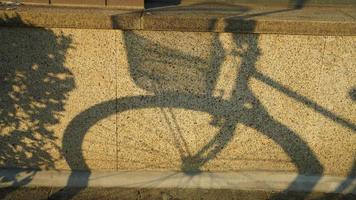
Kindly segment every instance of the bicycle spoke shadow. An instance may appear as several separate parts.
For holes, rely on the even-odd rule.
[[[64,110],[64,105],[68,96],[66,95],[75,87],[74,78],[71,72],[64,65],[66,52],[71,46],[71,36],[57,35],[50,30],[36,27],[36,31],[31,31],[30,28],[10,28],[0,30],[0,168],[19,168],[13,176],[3,172],[0,176],[0,182],[11,186],[0,189],[0,199],[12,198],[8,196],[19,187],[23,186],[31,182],[32,178],[40,168],[45,168],[49,169],[54,168],[54,164],[58,158],[53,158],[51,154],[51,150],[60,152],[61,147],[57,145],[56,140],[57,138],[50,126],[59,123],[60,112]],[[4,26],[16,24],[23,27],[34,27],[22,20],[20,16],[5,16],[0,17],[0,24]],[[26,178],[18,180],[17,174],[26,174]]]

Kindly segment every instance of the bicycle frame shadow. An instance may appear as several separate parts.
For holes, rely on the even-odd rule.
[[[174,49],[169,49],[140,36],[133,32],[124,32],[124,37],[131,76],[137,86],[153,93],[154,95],[147,95],[128,97],[107,101],[93,106],[79,114],[71,121],[64,134],[63,143],[64,156],[72,169],[80,168],[88,171],[88,180],[90,175],[90,168],[85,162],[81,145],[88,130],[101,120],[110,116],[132,109],[155,108],[181,108],[209,113],[214,117],[212,125],[219,126],[219,132],[196,153],[192,155],[184,148],[184,144],[176,142],[177,149],[180,153],[182,171],[193,176],[201,171],[201,167],[218,155],[231,140],[235,133],[236,124],[240,123],[254,129],[276,142],[291,159],[299,174],[286,190],[275,195],[269,199],[275,199],[288,198],[284,195],[290,191],[298,188],[299,180],[303,179],[304,175],[312,175],[316,177],[314,181],[307,183],[311,190],[317,183],[325,170],[307,143],[288,127],[274,119],[263,105],[250,89],[248,83],[252,77],[272,87],[337,123],[354,131],[356,126],[349,121],[331,112],[309,99],[293,91],[267,76],[257,71],[255,65],[261,53],[258,44],[259,34],[245,35],[232,35],[235,48],[234,54],[241,59],[231,97],[228,101],[212,95],[216,85],[223,59],[226,55],[218,38],[218,34],[214,34],[212,41],[214,45],[212,56],[209,62],[184,53]],[[265,13],[237,16],[226,20],[226,30],[231,29],[236,26],[236,18],[242,23],[249,25],[243,27],[249,32],[254,30],[256,23],[251,17],[270,14],[277,12],[284,12],[301,8],[299,3],[297,7]],[[84,188],[70,188],[78,181],[74,176],[69,179],[67,188],[51,196],[55,199],[63,197],[70,198],[79,193]],[[150,62],[142,56],[142,52],[154,52]],[[188,66],[183,72],[177,73],[178,65]],[[203,72],[199,72],[197,65],[208,66]],[[303,199],[308,196],[309,192],[300,194],[298,198]],[[242,13],[249,9],[244,7],[235,7]],[[210,26],[212,31],[218,21],[212,21]],[[174,57],[177,61],[170,60],[167,56]],[[196,66],[189,66],[189,63],[195,63]],[[106,109],[115,106],[116,110]],[[151,63],[160,63],[156,65]]]

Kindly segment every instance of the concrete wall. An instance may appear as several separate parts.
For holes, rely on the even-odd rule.
[[[160,32],[125,32],[117,30],[15,28],[0,28],[0,106],[0,167],[11,167],[53,169],[136,170],[226,171],[251,170],[295,171],[304,174],[345,176],[354,174],[356,162],[356,36],[257,35],[253,34]]]

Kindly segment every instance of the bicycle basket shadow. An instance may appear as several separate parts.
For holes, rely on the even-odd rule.
[[[131,32],[127,32],[125,35],[126,43],[128,51],[128,57],[130,68],[131,77],[138,86],[148,91],[156,93],[169,92],[193,93],[198,95],[207,93],[209,88],[207,86],[209,66],[215,67],[213,62],[215,62],[219,59],[213,58],[216,61],[207,60],[197,56],[190,55],[187,53],[161,45],[157,42],[148,39],[141,35]]]

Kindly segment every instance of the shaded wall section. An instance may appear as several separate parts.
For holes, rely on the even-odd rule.
[[[56,35],[52,30],[40,29],[1,29],[0,34],[0,131],[1,136],[0,143],[1,147],[0,162],[2,166],[11,167],[19,167],[36,168],[43,167],[52,169],[57,158],[51,156],[51,151],[59,151],[61,147],[54,142],[58,137],[54,130],[49,127],[59,124],[62,114],[65,110],[64,106],[69,96],[68,95],[75,87],[74,77],[70,70],[65,65],[65,56],[67,51],[71,48],[72,41],[70,36],[60,32]],[[13,20],[22,21],[17,17],[12,18],[1,19],[7,21]]]
[[[4,28],[0,30],[1,39],[8,38],[1,43],[1,67],[2,77],[1,109],[2,116],[1,127],[1,152],[10,152],[9,156],[1,156],[1,167],[33,167],[63,169],[120,170],[160,170],[164,169],[190,171],[267,170],[295,171],[305,174],[349,175],[354,163],[356,152],[356,104],[354,97],[356,82],[356,38],[352,36],[257,35],[251,34],[168,32],[126,32],[110,30],[48,29],[16,29]],[[15,157],[34,144],[39,145],[31,155],[35,158],[43,154],[48,161],[35,164],[27,157]],[[58,46],[70,38],[70,47],[60,53],[53,52],[53,46],[47,47],[51,42]],[[18,135],[24,134],[28,137],[36,137],[37,132],[43,133],[45,140],[23,139]],[[52,36],[46,40],[35,38],[49,32]],[[26,91],[16,97],[15,91]],[[19,97],[18,102],[26,102],[15,109]],[[26,126],[20,129],[20,122]],[[47,107],[40,107],[47,103]]]

